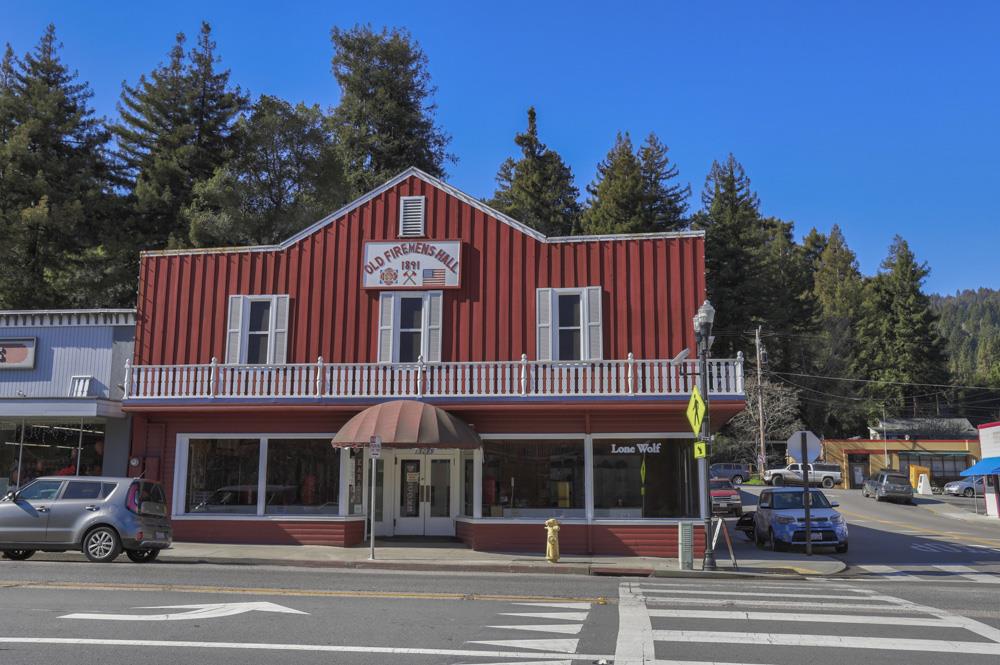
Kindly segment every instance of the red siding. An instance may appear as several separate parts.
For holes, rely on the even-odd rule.
[[[292,521],[262,520],[247,521],[241,520],[217,520],[203,521],[174,519],[172,523],[174,536],[176,541],[249,544],[354,546],[362,542],[365,523],[361,520],[339,521]]]
[[[638,358],[670,357],[693,343],[690,321],[704,295],[704,243],[702,237],[687,237],[563,243],[542,243],[418,178],[411,177],[287,249],[270,251],[223,251],[143,256],[140,274],[136,362],[142,364],[204,363],[224,356],[227,295],[286,293],[291,296],[288,362],[314,362],[320,355],[328,362],[372,362],[376,361],[377,291],[361,288],[364,241],[396,239],[397,199],[405,195],[427,195],[427,229],[430,240],[461,239],[463,243],[461,288],[445,291],[442,359],[464,361],[517,359],[523,352],[535,359],[535,288],[603,285],[604,357],[624,359],[630,351]]]
[[[634,524],[596,525],[563,523],[560,530],[560,553],[565,554],[592,554],[678,558],[678,526],[674,524],[645,524],[638,522]],[[544,554],[546,545],[546,531],[541,524],[515,524],[466,522],[459,520],[456,524],[456,536],[473,549],[480,551],[515,552],[533,552]],[[695,523],[695,558],[703,557],[705,543],[703,526]]]

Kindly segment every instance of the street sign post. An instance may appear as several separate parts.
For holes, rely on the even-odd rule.
[[[817,436],[810,431],[797,431],[787,441],[789,454],[800,464],[803,486],[803,494],[802,498],[804,511],[805,525],[805,550],[808,557],[812,555],[811,520],[810,466],[813,461],[819,457],[821,449],[821,444]]]
[[[375,523],[375,506],[376,484],[377,461],[380,457],[382,445],[382,440],[377,434],[370,438],[370,455],[372,464],[371,469],[371,496],[369,508],[370,514],[370,526],[369,530],[370,548],[370,553],[369,560],[375,560],[375,537],[374,533]]]

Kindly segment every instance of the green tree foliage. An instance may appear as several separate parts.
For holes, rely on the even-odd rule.
[[[352,194],[359,195],[371,190],[412,165],[438,178],[444,176],[444,162],[455,159],[445,151],[451,139],[434,121],[436,106],[431,100],[436,89],[432,85],[426,55],[407,30],[393,28],[376,32],[369,26],[356,26],[348,30],[334,28],[331,33],[334,50],[332,69],[341,91],[340,101],[333,113],[332,120]]]
[[[88,103],[93,93],[62,61],[54,26],[49,25],[35,48],[19,60],[8,45],[0,67],[0,228],[5,242],[0,249],[0,308],[27,308],[69,306],[103,302],[104,280],[93,259],[101,254],[101,242],[113,211],[112,172],[104,150],[109,135],[101,119],[95,117]]]
[[[963,291],[953,296],[931,296],[931,304],[940,317],[939,327],[946,342],[950,371],[958,382],[965,385],[992,385],[1000,390],[1000,291],[983,288]]]
[[[619,133],[613,146],[605,159],[598,165],[595,181],[586,188],[590,195],[587,208],[582,217],[582,232],[588,234],[640,233],[683,229],[686,224],[684,216],[689,188],[670,182],[678,176],[677,167],[669,162],[666,147],[654,134],[650,134],[638,151],[634,151],[629,135]]]
[[[932,399],[921,399],[929,392],[926,386],[900,385],[917,383],[930,384],[946,384],[949,379],[943,342],[937,330],[937,316],[931,307],[930,298],[922,292],[923,282],[929,272],[927,265],[918,263],[907,242],[901,236],[896,236],[878,274],[869,280],[865,288],[857,330],[857,353],[854,364],[855,374],[876,382],[868,385],[867,392],[873,399],[890,405],[889,411],[897,414],[909,412],[916,415],[927,412],[926,408],[937,403]]]
[[[526,132],[515,135],[515,143],[523,152],[519,159],[508,158],[500,167],[496,179],[498,186],[493,198],[488,202],[491,206],[548,236],[561,236],[573,234],[579,227],[581,208],[578,202],[579,192],[575,185],[572,172],[558,153],[550,149],[539,140],[535,108],[528,109],[528,126]]]
[[[186,36],[179,33],[166,61],[147,75],[142,75],[135,86],[124,84],[119,105],[120,121],[113,127],[121,160],[129,179],[134,213],[130,229],[132,249],[157,249],[169,246],[188,246],[190,232],[181,211],[191,203],[196,185],[211,178],[230,158],[234,140],[233,125],[247,101],[241,90],[231,85],[229,70],[218,70],[219,59],[209,25],[203,21],[197,44],[193,49],[185,50]]]
[[[269,244],[286,238],[337,208],[346,201],[347,194],[344,176],[332,134],[319,106],[294,105],[272,96],[262,96],[254,105],[249,114],[239,120],[234,130],[233,157],[208,179],[195,184],[193,200],[182,212],[190,227],[190,241],[197,246]]]

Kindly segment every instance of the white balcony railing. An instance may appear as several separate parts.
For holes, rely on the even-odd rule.
[[[320,358],[315,364],[239,365],[212,363],[193,365],[126,365],[125,400],[161,400],[230,398],[253,399],[325,398],[334,399],[397,398],[670,396],[688,394],[698,382],[699,364],[695,359],[672,364],[669,360],[638,360],[629,355],[626,360],[573,361],[529,361],[523,355],[520,361],[499,361],[390,364],[360,363],[328,364]],[[736,359],[710,360],[708,364],[710,395],[743,396],[743,360],[741,355]]]

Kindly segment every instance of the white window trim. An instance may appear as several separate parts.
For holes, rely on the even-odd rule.
[[[293,521],[344,520],[346,504],[338,503],[338,515],[268,515],[264,513],[266,496],[268,439],[332,439],[337,433],[210,433],[180,433],[176,435],[173,487],[173,495],[171,499],[171,519],[188,520],[196,521],[201,520],[260,520]],[[192,439],[255,439],[259,441],[258,478],[258,499],[257,512],[253,514],[233,514],[219,513],[207,514],[187,513],[184,509],[187,485],[187,471],[189,456],[189,444]],[[340,482],[342,491],[344,478],[344,465],[342,453],[341,460]],[[362,519],[363,516],[348,516],[352,519]]]
[[[401,331],[401,300],[407,298],[422,299],[421,332],[421,344],[420,355],[426,363],[430,356],[429,349],[430,332],[432,328],[439,328],[438,324],[433,326],[431,320],[431,297],[437,297],[441,299],[441,305],[443,309],[443,291],[439,290],[432,291],[397,291],[389,293],[382,292],[383,296],[391,295],[393,299],[391,335],[391,358],[378,358],[381,364],[400,363],[400,345],[399,340]],[[379,330],[386,328],[385,323],[379,320]],[[443,319],[444,313],[442,308],[441,316]]]
[[[423,238],[427,236],[426,229],[426,196],[401,196],[399,200],[398,238]],[[406,203],[410,201],[420,201],[421,207],[420,233],[416,234],[412,233],[408,234],[404,234],[403,221],[403,215]]]
[[[276,364],[275,360],[277,349],[275,342],[276,334],[282,330],[278,326],[277,316],[278,310],[278,300],[282,297],[288,297],[283,294],[276,294],[272,295],[240,295],[241,301],[240,332],[238,364],[247,364],[248,355],[249,325],[251,302],[270,302],[267,336],[268,340],[268,347],[266,364]],[[285,342],[287,345],[287,327],[285,331]]]
[[[590,358],[590,317],[588,293],[588,288],[595,288],[589,285],[583,287],[561,288],[548,288],[551,294],[550,313],[550,348],[553,361],[567,361],[565,362],[598,360],[602,358]],[[558,299],[560,295],[577,295],[580,300],[580,345],[581,357],[577,359],[565,359],[559,358],[559,332],[562,327],[559,318]],[[600,324],[602,329],[601,334],[603,338],[603,312]],[[566,330],[572,328],[565,325]]]

